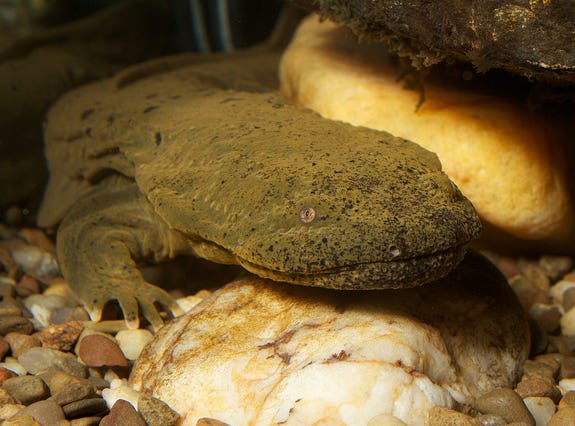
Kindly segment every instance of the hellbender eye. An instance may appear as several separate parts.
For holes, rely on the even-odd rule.
[[[300,221],[303,223],[310,223],[314,220],[316,216],[316,212],[314,208],[310,207],[304,207],[300,210],[299,215]]]

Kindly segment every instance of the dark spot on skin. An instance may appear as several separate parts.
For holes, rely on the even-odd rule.
[[[271,244],[268,248],[268,251],[273,252],[274,248],[273,244],[272,246]]]
[[[159,131],[155,133],[155,142],[156,146],[162,145],[161,144],[163,139],[162,133]]]
[[[174,95],[169,98],[173,99],[176,100],[176,99],[180,99],[181,97],[181,95]]]
[[[95,110],[92,108],[91,108],[84,111],[81,116],[81,120],[85,120],[86,119],[91,115],[93,114]]]
[[[156,93],[150,93],[152,94],[148,94],[146,97],[146,99],[152,99],[158,96],[158,94]]]
[[[109,117],[108,115],[107,121],[108,125],[112,125],[115,121],[115,117],[112,113]]]
[[[85,129],[85,134],[89,136],[92,136],[92,128],[89,127]]]
[[[160,107],[156,105],[153,106],[150,106],[144,109],[143,113],[148,113]]]

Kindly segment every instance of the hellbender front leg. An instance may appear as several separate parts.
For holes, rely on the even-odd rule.
[[[159,217],[153,211],[150,204],[139,192],[135,184],[117,176],[106,183],[102,183],[86,197],[82,198],[68,214],[60,226],[57,237],[57,251],[63,275],[74,292],[84,304],[93,321],[100,320],[104,305],[111,300],[118,300],[129,328],[137,328],[139,324],[138,308],[156,330],[164,324],[154,304],[159,303],[176,315],[182,312],[173,299],[162,289],[145,281],[137,268],[135,260],[148,259],[158,261],[173,256],[178,252],[185,251],[186,243]]]

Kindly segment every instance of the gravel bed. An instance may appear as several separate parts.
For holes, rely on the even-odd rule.
[[[59,273],[53,243],[44,233],[35,229],[17,229],[0,225],[0,425],[107,425],[122,424],[145,425],[175,425],[179,416],[160,400],[132,391],[126,384],[133,362],[153,335],[144,323],[139,330],[127,330],[113,305],[104,315],[105,321],[92,323],[85,311],[73,301]],[[503,257],[492,253],[485,253],[506,276],[532,320],[532,353],[525,365],[523,375],[515,389],[497,389],[482,397],[476,405],[482,412],[464,413],[437,407],[430,414],[429,425],[457,424],[466,425],[575,425],[575,261],[569,257],[543,256],[537,259]],[[180,289],[175,295],[185,310],[210,293],[204,289],[196,295],[186,294]],[[224,424],[214,419],[202,419],[197,424],[206,425]],[[230,277],[232,272],[226,270],[223,277]]]

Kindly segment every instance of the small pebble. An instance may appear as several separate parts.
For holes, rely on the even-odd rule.
[[[537,426],[543,425],[547,425],[550,419],[556,411],[556,407],[555,403],[551,398],[545,397],[528,397],[524,399],[525,404],[529,410],[535,420]]]
[[[553,285],[550,289],[550,294],[553,301],[559,305],[563,305],[563,298],[565,291],[571,288],[575,288],[575,277],[573,275],[574,281],[562,280]]]
[[[82,362],[91,367],[114,366],[128,366],[129,364],[123,353],[117,344],[112,340],[99,334],[91,334],[80,338],[78,345],[77,352]]]
[[[547,425],[548,426],[575,426],[575,408],[571,407],[567,407],[563,408],[560,408],[551,418]]]
[[[105,401],[101,398],[88,398],[77,401],[67,404],[62,407],[65,414],[67,418],[71,418],[102,415],[108,412],[108,408]]]
[[[13,403],[7,403],[3,404],[0,404],[0,422],[1,424],[2,420],[8,419],[14,416],[25,407],[24,405]]]
[[[10,346],[8,342],[7,343],[3,337],[0,337],[0,359],[4,358],[4,357],[10,350]]]
[[[167,404],[160,400],[149,395],[141,394],[138,400],[137,407],[138,411],[145,421],[148,426],[174,426],[180,417],[178,413],[171,409]]]
[[[49,395],[49,390],[43,381],[38,376],[23,375],[25,376],[19,376],[8,379],[2,384],[3,388],[9,393],[12,398],[21,404],[28,405],[34,402],[46,399]]]
[[[65,307],[70,303],[68,299],[62,296],[56,295],[47,295],[42,294],[38,295],[33,295],[25,299],[24,303],[27,308],[32,314],[35,319],[44,327],[50,326],[50,318],[53,311],[60,308]]]
[[[529,378],[523,379],[517,384],[516,391],[522,398],[533,397],[537,396],[540,397],[548,397],[557,402],[561,399],[561,392],[555,384],[555,381],[551,378],[533,377]]]
[[[0,407],[1,407],[6,404],[15,404],[15,401],[5,389],[0,386]]]
[[[575,307],[564,313],[560,321],[561,328],[562,334],[567,336],[571,336],[575,335]]]
[[[137,329],[135,330],[122,330],[117,333],[115,337],[125,357],[130,360],[136,360],[148,342],[152,341],[153,335],[149,330],[141,329]]]
[[[33,294],[38,294],[41,292],[41,288],[39,282],[34,278],[28,275],[24,275],[18,282],[15,287],[17,294],[21,297],[27,297]]]
[[[67,374],[53,368],[40,376],[44,382],[48,385],[52,396],[49,398],[60,405],[64,405],[85,398],[94,393],[94,389],[91,383],[88,379],[81,379]]]
[[[65,416],[61,407],[50,399],[36,402],[28,406],[18,413],[18,415],[26,415],[33,418],[42,425],[53,425],[60,421],[65,420]]]
[[[571,391],[575,391],[575,378],[572,378],[568,379],[563,379],[559,381],[558,385],[562,393],[563,394],[564,394]]]
[[[132,426],[146,426],[145,421],[129,402],[119,399],[113,406],[109,414],[102,419],[100,426],[115,426],[119,425]]]
[[[138,401],[140,397],[140,393],[134,390],[130,387],[125,379],[115,379],[110,381],[110,388],[102,390],[102,396],[106,402],[108,407],[112,407],[116,402],[121,399],[130,402],[135,408],[138,404]]]
[[[0,367],[3,368],[7,369],[17,374],[18,375],[24,375],[28,373],[27,369],[18,362],[15,358],[11,357],[5,357],[4,362],[0,363]]]
[[[531,426],[535,426],[535,421],[518,393],[508,388],[497,388],[483,395],[477,399],[475,408],[482,413],[487,414],[495,414],[504,418],[508,423],[515,422],[524,422]]]
[[[481,414],[477,416],[474,418],[484,426],[506,426],[508,423],[500,416],[492,414]]]
[[[571,407],[575,408],[575,391],[569,391],[571,392],[566,392],[563,396],[558,405],[559,408],[570,407]]]
[[[9,333],[14,332],[25,334],[31,334],[34,330],[32,323],[27,319],[23,317],[14,315],[6,315],[4,316],[0,316],[0,336],[5,336]]]
[[[562,302],[564,310],[566,311],[570,310],[574,305],[575,307],[575,288],[568,288],[563,294],[563,300]]]
[[[82,417],[84,418],[72,419],[70,422],[70,426],[97,426],[99,425],[102,418],[100,417]]]
[[[13,332],[7,334],[4,338],[6,342],[10,345],[11,352],[14,357],[18,357],[22,354],[28,350],[33,347],[40,347],[41,345],[40,341],[35,335],[31,335]]]
[[[12,371],[2,367],[0,367],[0,385],[1,385],[7,380],[14,377],[17,377],[17,374]]]
[[[74,356],[68,353],[46,348],[39,347],[37,348],[31,348],[18,357],[18,361],[32,374],[37,374],[53,366],[58,362],[62,363],[65,358],[70,358],[75,362],[77,362]]]
[[[77,340],[84,328],[83,324],[79,321],[73,321],[62,324],[56,325],[49,325],[39,332],[35,334],[41,342],[43,347],[63,351],[70,351],[74,346]]]
[[[517,296],[522,306],[528,311],[533,304],[549,304],[551,300],[547,291],[539,287],[523,275],[516,275],[509,279],[509,284],[512,288]]]
[[[482,426],[480,422],[469,416],[460,412],[444,407],[437,406],[430,409],[426,425],[429,426]]]
[[[562,361],[561,363],[560,374],[560,378],[563,379],[571,378],[575,378],[575,356],[565,356]]]
[[[538,263],[541,268],[546,274],[550,280],[554,282],[558,280],[567,273],[575,266],[572,258],[568,256],[549,256],[545,255],[540,257]]]
[[[536,321],[539,326],[546,332],[550,333],[554,332],[560,328],[561,310],[557,305],[539,304],[537,303],[532,305],[529,311],[529,315],[532,319]]]
[[[8,419],[2,423],[2,426],[43,426],[32,417],[27,415],[18,415],[9,419]]]

